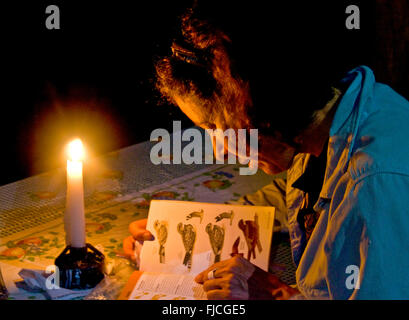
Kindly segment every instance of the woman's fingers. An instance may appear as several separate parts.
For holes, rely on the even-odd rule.
[[[228,262],[225,260],[224,260],[214,264],[205,270],[200,273],[195,277],[195,281],[200,284],[204,283],[204,281],[208,280],[208,273],[213,270],[219,269],[225,266]]]
[[[253,273],[256,267],[242,257],[238,255],[229,259],[218,262],[197,275],[195,281],[203,285],[203,288],[207,295],[207,299],[249,299],[249,289],[247,281]]]
[[[220,278],[213,279],[204,282],[203,288],[206,293],[209,300],[216,299],[249,299],[249,292],[247,282],[244,278],[243,280],[240,275],[230,274],[225,274]]]
[[[247,279],[252,275],[255,269],[254,265],[253,265],[248,261],[241,256],[237,255],[229,259],[218,262],[214,264],[210,267],[197,275],[195,279],[196,282],[201,284],[208,280],[208,275],[210,271],[215,270],[215,276],[221,275],[223,273],[229,273],[234,274],[241,275],[242,278]]]
[[[223,287],[223,280],[221,279],[212,279],[204,282],[203,287],[204,291],[209,291],[213,290],[220,289]]]
[[[137,220],[133,222],[129,225],[129,230],[132,236],[135,240],[142,241],[150,241],[154,240],[154,237],[152,233],[147,230],[146,229],[147,223],[147,219],[140,219],[142,220]]]
[[[140,219],[142,220],[137,220],[129,224],[129,229],[131,236],[126,237],[123,241],[123,251],[126,256],[135,262],[139,266],[140,251],[144,241],[150,240],[154,240],[154,236],[146,229],[147,223],[147,219]]]
[[[134,256],[134,243],[135,241],[133,237],[131,236],[129,236],[123,240],[123,250],[125,254],[128,258],[133,258]]]

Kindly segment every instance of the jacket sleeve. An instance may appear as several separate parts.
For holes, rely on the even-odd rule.
[[[409,175],[394,173],[377,173],[366,177],[355,183],[346,193],[345,197],[329,216],[327,232],[322,250],[324,269],[330,298],[341,299],[409,299]]]

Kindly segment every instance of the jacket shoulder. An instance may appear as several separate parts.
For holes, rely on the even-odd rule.
[[[377,82],[374,87],[374,92],[362,111],[361,121],[358,125],[358,129],[353,148],[349,165],[349,170],[352,175],[357,178],[363,175],[378,172],[385,172],[409,174],[409,102],[388,86]]]

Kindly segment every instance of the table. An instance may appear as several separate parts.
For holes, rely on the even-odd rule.
[[[271,182],[273,178],[259,171],[255,176],[239,176],[239,165],[185,165],[153,165],[150,159],[150,150],[154,143],[148,141],[113,152],[101,157],[90,159],[84,164],[84,181],[87,241],[104,252],[108,262],[113,265],[129,261],[122,254],[122,241],[128,234],[128,224],[134,220],[146,218],[150,199],[174,199],[190,201],[225,203],[236,203],[241,196],[253,192]],[[9,299],[46,299],[42,293],[32,292],[16,287],[15,283],[19,278],[16,272],[22,268],[41,269],[54,264],[54,260],[65,247],[65,235],[63,221],[65,202],[66,183],[65,168],[61,168],[0,187],[0,266],[10,293]],[[274,235],[271,253],[270,272],[276,273],[285,283],[295,283],[288,239],[281,235]]]

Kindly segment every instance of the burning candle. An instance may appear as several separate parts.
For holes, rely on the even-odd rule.
[[[85,225],[84,202],[83,184],[82,161],[84,157],[84,149],[80,139],[76,139],[69,143],[68,148],[67,173],[67,184],[66,205],[66,209],[64,219],[66,235],[66,244],[71,247],[80,248],[85,247]]]

